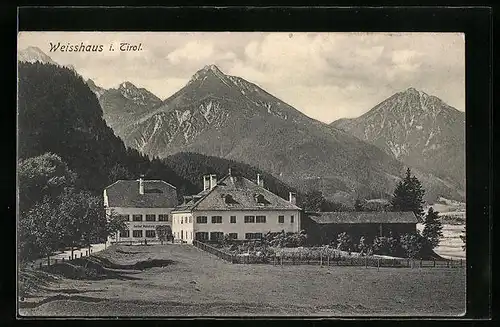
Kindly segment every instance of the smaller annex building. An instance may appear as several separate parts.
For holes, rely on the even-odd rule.
[[[185,197],[184,203],[176,207],[172,212],[172,230],[174,238],[191,244],[193,240],[206,241],[214,241],[227,236],[236,240],[243,240],[260,239],[266,232],[300,232],[301,209],[296,204],[296,197],[295,193],[289,193],[288,201],[264,188],[264,182],[259,174],[255,182],[239,175],[232,175],[230,170],[229,174],[218,181],[216,175],[203,175],[203,191],[195,195]]]
[[[318,244],[325,244],[330,242],[336,238],[338,234],[345,232],[349,234],[353,240],[358,241],[362,235],[368,239],[372,239],[378,236],[394,236],[416,232],[418,220],[414,213],[410,212],[313,212],[304,213],[302,228],[306,230],[309,236]]]
[[[113,214],[121,216],[125,219],[128,230],[108,238],[108,242],[120,242],[152,240],[156,240],[156,225],[166,225],[171,226],[172,221],[171,212],[178,202],[176,187],[162,180],[145,180],[140,178],[137,180],[119,180],[105,188],[103,192],[105,210],[108,215]]]

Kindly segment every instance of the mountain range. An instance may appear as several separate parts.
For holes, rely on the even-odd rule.
[[[465,189],[465,113],[458,110],[448,105],[438,98],[413,88],[408,89],[397,93],[382,102],[358,118],[337,120],[330,125],[341,129],[382,149],[407,165],[432,174],[452,184],[463,190]]]
[[[331,200],[352,203],[356,197],[372,198],[389,197],[407,164],[422,182],[427,191],[427,201],[440,196],[462,200],[464,195],[459,185],[445,174],[435,175],[429,158],[427,166],[418,166],[396,150],[399,148],[410,147],[409,143],[394,143],[393,147],[386,148],[376,141],[362,137],[349,127],[355,120],[341,120],[328,125],[310,118],[258,86],[239,77],[227,75],[214,65],[207,65],[194,74],[186,85],[170,97],[163,101],[145,89],[136,87],[130,82],[121,83],[117,88],[105,89],[98,86],[91,80],[87,80],[87,84],[96,95],[103,110],[104,120],[126,144],[150,156],[164,158],[180,152],[194,152],[243,162],[259,168],[302,190],[319,189]],[[429,121],[415,121],[422,116],[416,116],[411,126],[422,126],[422,130],[431,130]],[[448,142],[439,143],[442,133],[430,138],[438,148],[448,147]],[[413,110],[412,102],[407,101],[407,107],[398,107],[401,112]],[[397,120],[399,116],[387,113],[387,117]],[[434,125],[435,133],[445,128]],[[442,118],[434,122],[441,125]],[[391,125],[378,125],[389,129]],[[430,101],[428,107],[434,108]]]

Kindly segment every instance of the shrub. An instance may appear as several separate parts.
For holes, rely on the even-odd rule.
[[[377,254],[386,255],[394,255],[398,254],[400,248],[399,243],[397,239],[393,237],[376,237],[373,242],[373,253]]]
[[[361,236],[358,246],[358,250],[361,255],[371,255],[373,254],[373,250],[371,245],[366,239],[364,236]]]
[[[408,258],[416,258],[420,257],[425,244],[425,240],[420,234],[416,233],[412,233],[410,234],[405,234],[401,236],[400,240],[401,246],[405,253]]]
[[[352,251],[353,246],[351,238],[346,232],[343,232],[339,234],[337,238],[337,249],[341,250],[342,251]]]

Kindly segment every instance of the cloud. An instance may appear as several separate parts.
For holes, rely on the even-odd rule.
[[[329,122],[338,118],[359,116],[389,96],[411,86],[437,96],[458,109],[465,110],[465,46],[464,35],[459,33],[282,33],[186,32],[31,32],[19,34],[18,40],[20,49],[30,45],[39,47],[57,62],[74,66],[76,70],[105,87],[113,87],[126,80],[148,89],[162,98],[168,97],[184,85],[196,71],[209,64],[216,64],[227,74],[239,76],[257,84],[308,115],[324,122]],[[100,54],[49,53],[48,44],[55,41],[77,43],[82,41],[94,44],[142,43],[142,52],[104,52]]]
[[[184,47],[175,50],[167,55],[167,59],[174,64],[180,64],[187,61],[192,62],[203,62],[212,56],[214,52],[214,48],[213,44],[202,42],[198,42],[195,41],[187,43]]]

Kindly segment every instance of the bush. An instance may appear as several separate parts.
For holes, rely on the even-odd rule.
[[[426,241],[420,234],[416,233],[410,234],[405,234],[401,236],[400,240],[401,246],[405,253],[408,258],[417,258],[421,257],[423,248],[424,249]]]
[[[337,238],[337,249],[341,250],[342,251],[352,251],[353,247],[352,241],[350,236],[345,232],[343,232],[339,234]]]
[[[360,239],[358,246],[358,250],[361,255],[372,255],[373,253],[372,245],[368,242],[364,236],[363,235]]]
[[[397,239],[393,237],[376,237],[373,242],[373,253],[383,255],[397,255],[400,251],[400,247],[399,243]]]

